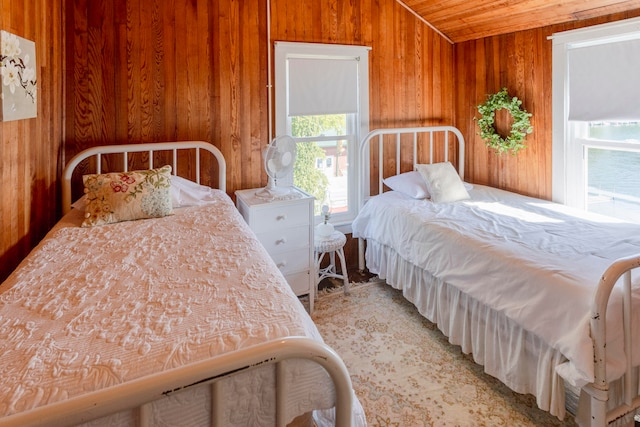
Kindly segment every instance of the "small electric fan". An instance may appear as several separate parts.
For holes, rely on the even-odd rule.
[[[277,182],[291,173],[294,166],[296,155],[296,143],[292,137],[286,135],[274,138],[270,144],[263,150],[263,157],[265,170],[268,176],[268,183],[266,187],[256,192],[256,196],[261,198],[270,200],[287,198],[291,191],[291,186],[278,186]]]

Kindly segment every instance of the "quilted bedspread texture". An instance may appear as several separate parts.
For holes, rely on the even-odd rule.
[[[71,210],[0,288],[0,379],[0,416],[7,415],[211,357],[226,352],[284,336],[308,336],[321,340],[315,327],[262,246],[250,231],[226,194],[220,192],[214,203],[175,210],[175,214],[159,219],[131,221],[88,228],[80,228],[81,213]],[[318,386],[318,379],[308,378],[315,384],[301,400],[320,399],[327,387]]]

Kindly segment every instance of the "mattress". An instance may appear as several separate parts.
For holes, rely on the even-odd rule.
[[[476,185],[469,192],[471,199],[454,203],[436,204],[428,200],[416,200],[394,191],[370,198],[353,224],[353,235],[373,241],[381,251],[391,247],[402,262],[426,271],[435,280],[451,286],[458,292],[485,306],[563,355],[566,361],[555,366],[555,372],[572,385],[579,387],[593,380],[593,350],[589,330],[589,318],[594,291],[603,272],[614,259],[640,252],[640,226],[572,209],[565,206],[488,187]],[[618,283],[610,300],[607,319],[607,371],[610,379],[618,378],[624,372],[620,284]],[[640,364],[640,348],[633,348],[634,365]],[[633,322],[640,325],[639,310],[634,310]],[[637,293],[640,284],[636,277],[632,286]]]
[[[85,228],[79,227],[83,215],[75,208],[61,220],[0,287],[0,375],[3,385],[0,391],[0,416],[19,412],[252,345],[285,336],[306,336],[322,341],[314,324],[278,270],[224,192],[214,190],[215,196],[208,204],[175,209],[171,216]],[[272,367],[262,367],[250,374],[237,375],[224,380],[223,389],[226,398],[224,426],[272,425],[275,408],[274,392],[267,392],[262,400],[250,397],[256,392],[273,390],[275,379]],[[333,387],[325,371],[307,360],[286,361],[288,389],[287,420],[316,408],[332,407]],[[207,423],[209,399],[200,391],[187,391],[154,406],[152,420],[155,425],[196,425]],[[125,412],[103,421],[126,425],[135,418],[134,410]]]

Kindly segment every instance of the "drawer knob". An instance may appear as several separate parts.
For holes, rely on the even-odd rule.
[[[275,244],[277,245],[281,245],[286,243],[286,238],[282,237],[284,238],[279,238],[281,239],[276,240]]]
[[[287,214],[281,214],[283,215],[278,215],[276,218],[277,221],[281,221],[285,220],[287,216],[285,215]]]

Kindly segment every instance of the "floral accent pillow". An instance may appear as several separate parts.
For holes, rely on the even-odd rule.
[[[161,217],[172,214],[171,183],[171,165],[156,169],[102,174],[91,174],[83,176],[84,190],[86,197],[85,218],[81,227],[87,227],[137,219]]]

